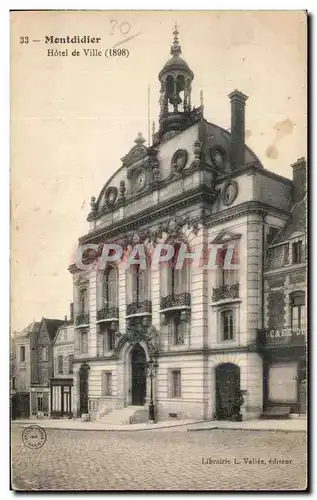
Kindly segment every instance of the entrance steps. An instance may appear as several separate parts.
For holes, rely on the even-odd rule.
[[[122,425],[139,423],[143,423],[148,421],[148,410],[143,406],[128,406],[120,409],[116,409],[108,413],[101,417],[98,421],[100,423],[112,425]]]
[[[268,408],[262,413],[261,418],[264,419],[286,419],[290,418],[290,411],[291,411],[290,407],[285,407],[283,406],[279,407],[277,406],[275,407]]]

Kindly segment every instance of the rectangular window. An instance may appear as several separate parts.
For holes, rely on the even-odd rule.
[[[229,287],[239,282],[239,277],[238,270],[230,267],[236,267],[238,263],[238,247],[236,243],[233,243],[218,250],[216,262],[218,266],[218,286]]]
[[[295,264],[302,263],[303,261],[302,256],[303,258],[302,246],[302,242],[300,241],[292,244],[292,263]]]
[[[273,227],[269,227],[268,232],[266,237],[266,241],[267,245],[271,245],[273,242],[278,233],[279,233],[280,229],[278,228]]]
[[[48,372],[47,365],[42,365],[41,367],[40,365],[39,374],[40,379],[39,382],[41,384],[46,384],[48,381]]]
[[[306,327],[306,317],[305,296],[305,292],[294,292],[290,295],[291,315],[291,326],[292,330],[302,329],[300,328]]]
[[[234,335],[233,318],[233,311],[229,310],[231,311],[224,311],[221,313],[222,323],[222,340],[225,341],[229,340],[233,340]]]
[[[68,372],[69,374],[73,374],[73,357],[74,357],[73,355],[69,355],[68,358]]]
[[[104,332],[103,337],[104,347],[103,345],[104,351],[104,352],[108,352],[113,351],[115,344],[115,333],[113,330],[109,329]]]
[[[170,317],[169,325],[171,344],[174,345],[180,345],[184,344],[185,332],[185,322],[182,322],[180,318],[180,314],[175,314],[171,319]]]
[[[103,395],[106,396],[112,396],[112,372],[104,372],[103,375]]]
[[[88,333],[86,332],[81,332],[81,353],[88,353]]]
[[[15,377],[12,377],[12,390],[15,390],[16,389],[15,382]]]
[[[64,359],[63,361],[63,356],[61,355],[59,356],[58,357],[58,374],[63,374],[64,362],[63,364]]]
[[[25,362],[25,346],[20,346],[20,362]]]
[[[42,347],[42,361],[47,361],[48,359],[48,348],[46,347]]]
[[[181,396],[181,371],[179,370],[172,370],[171,373],[171,398],[180,398]]]

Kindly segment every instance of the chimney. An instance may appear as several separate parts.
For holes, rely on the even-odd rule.
[[[74,304],[72,303],[70,303],[70,322],[73,323],[74,321]]]
[[[233,171],[244,166],[244,158],[245,136],[245,103],[248,98],[248,96],[237,90],[232,91],[229,96],[231,103],[231,137],[230,158],[232,171]]]
[[[294,187],[293,196],[294,202],[298,202],[302,200],[305,194],[306,186],[306,161],[304,157],[300,157],[294,164],[290,165],[293,169],[293,183]]]

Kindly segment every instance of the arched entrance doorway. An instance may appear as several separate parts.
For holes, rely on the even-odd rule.
[[[145,404],[146,392],[146,355],[144,350],[138,343],[133,349],[131,353],[132,382],[132,405],[142,406]]]
[[[216,369],[216,415],[218,420],[230,420],[238,413],[237,408],[237,403],[239,399],[240,389],[240,369],[237,365],[230,363],[220,364]]]

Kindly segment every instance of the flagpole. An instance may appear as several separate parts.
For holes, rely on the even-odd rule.
[[[150,137],[150,105],[150,85],[148,85],[148,146],[149,148],[151,144]]]

